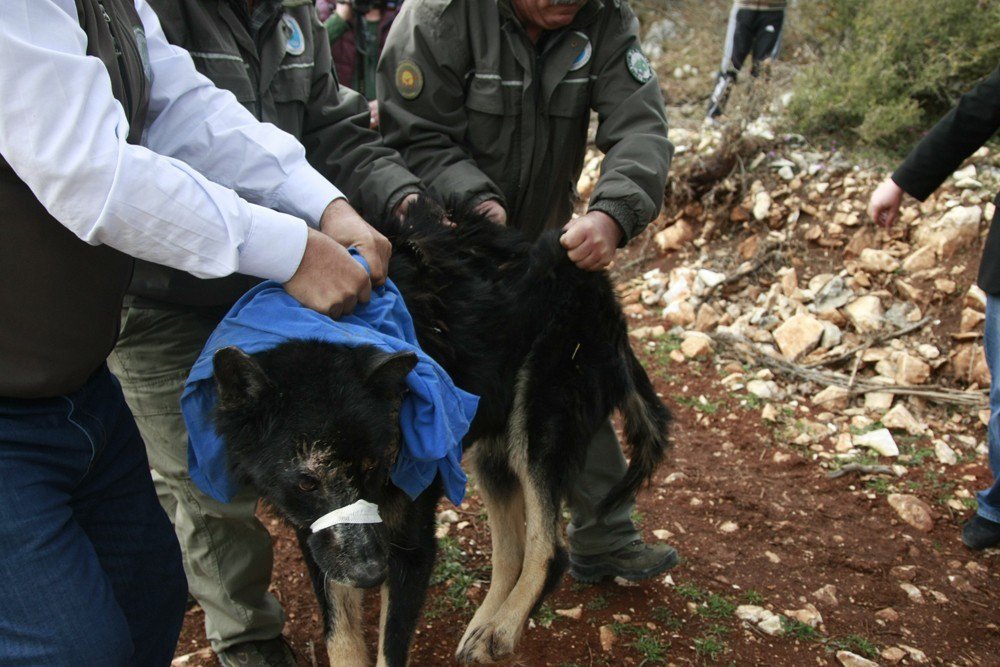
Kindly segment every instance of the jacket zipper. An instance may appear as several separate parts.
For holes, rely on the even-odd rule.
[[[98,0],[98,4],[109,29],[114,47],[120,74],[122,78],[122,84],[126,100],[127,114],[131,123],[131,116],[136,110],[134,106],[131,92],[130,81],[124,59],[123,47],[116,36],[113,20],[107,11],[102,1]]]

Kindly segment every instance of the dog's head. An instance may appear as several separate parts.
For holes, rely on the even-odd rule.
[[[308,532],[311,524],[322,515],[362,499],[381,506],[393,490],[388,474],[399,452],[401,435],[398,417],[407,375],[417,362],[415,354],[387,354],[370,347],[350,349],[316,341],[295,341],[250,357],[234,346],[217,351],[213,361],[217,389],[216,428],[225,442],[230,468],[238,480],[254,489],[295,527]],[[309,534],[306,542],[315,560],[328,579],[346,585],[366,588],[380,584],[387,574],[387,546],[383,524],[340,524]]]

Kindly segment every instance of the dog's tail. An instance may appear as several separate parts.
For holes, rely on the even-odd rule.
[[[671,418],[670,412],[657,395],[651,382],[643,367],[633,352],[626,336],[620,345],[622,357],[625,361],[629,377],[629,389],[618,407],[622,416],[625,438],[631,448],[631,459],[625,476],[608,493],[601,503],[600,512],[604,513],[633,498],[643,484],[649,482],[670,446],[667,431]]]

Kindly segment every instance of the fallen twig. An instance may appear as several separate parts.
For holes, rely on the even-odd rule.
[[[858,353],[891,340],[905,335],[913,331],[921,328],[930,322],[932,318],[928,316],[918,322],[903,328],[875,337],[863,344],[849,350],[837,356],[809,363],[804,365],[807,368],[812,368],[835,364],[853,357]]]
[[[714,341],[740,355],[781,374],[802,378],[819,384],[836,386],[846,389],[853,395],[876,392],[916,396],[935,402],[962,405],[980,409],[988,406],[988,392],[980,390],[960,391],[937,385],[887,385],[873,382],[857,381],[852,385],[851,378],[841,373],[817,370],[766,354],[752,342],[744,338],[725,333],[717,333],[709,334]]]
[[[837,478],[851,472],[857,472],[861,474],[881,474],[892,475],[898,477],[895,471],[890,467],[882,465],[868,465],[856,463],[849,463],[838,469],[830,472],[826,475],[830,479]]]

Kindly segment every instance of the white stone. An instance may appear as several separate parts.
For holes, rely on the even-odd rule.
[[[823,619],[820,613],[813,604],[806,603],[802,609],[790,610],[785,610],[784,615],[812,628],[817,628],[823,623]]]
[[[906,651],[909,655],[910,659],[917,663],[924,663],[928,662],[926,654],[922,651],[904,644],[899,644],[899,647]]]
[[[877,663],[871,661],[863,657],[848,651],[841,650],[836,653],[837,659],[843,667],[880,667]]]
[[[654,241],[662,253],[681,249],[694,238],[694,233],[689,223],[683,219],[677,220],[677,222],[654,235]]]
[[[902,263],[902,270],[908,273],[913,273],[933,268],[936,264],[936,251],[931,246],[922,246],[906,257]]]
[[[770,211],[771,203],[771,199],[769,195],[766,191],[762,191],[755,194],[752,213],[755,219],[759,221],[763,221],[767,218]]]
[[[865,248],[861,253],[859,257],[859,263],[862,268],[873,273],[891,273],[899,269],[900,265],[899,261],[887,252],[883,250],[870,248]]]
[[[762,607],[754,605],[739,605],[735,612],[736,616],[741,620],[756,624],[765,618],[765,614],[773,614]]]
[[[926,432],[926,425],[918,421],[906,407],[903,403],[898,403],[883,416],[882,421],[883,425],[890,429],[896,429],[903,430],[912,435],[920,435]]]
[[[847,408],[850,402],[850,392],[846,389],[834,385],[830,385],[813,396],[812,400],[813,404],[829,410],[841,410]]]
[[[934,248],[940,257],[948,257],[961,247],[970,246],[978,242],[979,238],[979,224],[982,217],[982,209],[978,206],[971,206],[967,207],[955,206],[939,219],[932,222],[921,222],[913,232],[913,241],[918,246],[930,246]]]
[[[777,395],[778,389],[776,384],[772,381],[756,380],[748,381],[746,388],[747,392],[759,398],[766,400],[771,400]]]
[[[951,466],[957,464],[958,458],[956,453],[948,444],[941,440],[936,440],[934,443],[934,449],[937,460],[943,464]]]
[[[819,345],[822,339],[824,331],[824,326],[820,320],[808,314],[802,313],[790,318],[774,330],[772,334],[784,357],[789,360],[794,361],[799,359],[809,353]]]
[[[732,533],[736,532],[739,528],[738,524],[734,522],[730,521],[726,521],[719,526],[719,530],[724,533]]]
[[[576,620],[579,620],[582,616],[582,605],[577,605],[576,607],[565,609],[556,609],[555,613],[560,616]]]
[[[893,403],[895,397],[894,394],[886,392],[867,392],[864,396],[864,401],[866,409],[877,412],[883,412],[889,409]]]
[[[899,455],[899,450],[897,445],[888,429],[884,428],[853,436],[853,442],[856,447],[866,447],[875,451],[882,456],[894,457]]]
[[[889,494],[887,500],[889,504],[906,523],[922,532],[929,532],[933,529],[934,521],[930,507],[916,496],[909,494]]]
[[[861,333],[877,332],[882,326],[883,322],[883,310],[880,299],[873,295],[867,295],[856,299],[844,307],[844,311],[857,330]]]
[[[778,636],[783,635],[784,631],[781,619],[778,615],[773,614],[757,624],[757,628],[762,632],[770,636]]]

